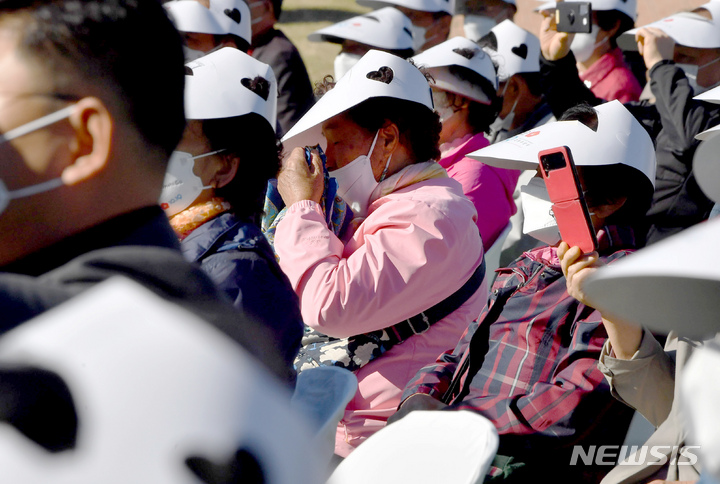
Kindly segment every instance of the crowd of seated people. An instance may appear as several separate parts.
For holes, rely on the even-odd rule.
[[[291,393],[301,372],[331,365],[352,373],[359,384],[336,425],[333,466],[350,456],[372,436],[417,410],[472,411],[492,422],[500,445],[485,482],[527,482],[546,475],[558,482],[642,483],[696,482],[707,468],[701,459],[684,464],[672,450],[689,443],[675,397],[676,374],[699,341],[664,336],[596,308],[582,285],[597,273],[711,218],[716,202],[696,178],[692,163],[706,131],[720,124],[720,97],[711,90],[720,84],[720,1],[716,0],[636,28],[637,0],[592,0],[587,32],[565,32],[554,2],[531,7],[514,1],[358,0],[360,5],[377,9],[313,32],[308,39],[340,44],[333,71],[312,87],[300,53],[275,25],[281,17],[282,0],[0,0],[0,152],[0,305],[3,314],[0,338],[114,276],[124,276],[193,313],[255,357]],[[635,409],[659,429],[649,442],[669,449],[662,461],[646,464],[628,453],[631,464],[599,460],[571,467],[579,449],[622,446]],[[583,217],[567,218],[569,202],[559,199],[539,154],[562,148]],[[56,429],[26,431],[7,411],[4,418],[36,443],[52,438]],[[518,8],[535,9],[536,33],[512,23]],[[502,249],[499,270],[488,270],[487,254]],[[574,237],[582,230],[592,235],[593,246],[581,249]],[[37,392],[28,405],[42,406],[47,393]],[[23,385],[3,385],[9,396]]]

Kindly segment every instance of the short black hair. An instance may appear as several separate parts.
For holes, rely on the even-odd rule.
[[[77,90],[78,79],[98,87],[98,91],[112,95],[111,103],[122,111],[111,114],[124,117],[132,123],[145,141],[169,154],[180,140],[185,124],[183,99],[184,83],[184,63],[181,38],[158,0],[0,0],[0,20],[5,16],[15,16],[23,22],[19,46],[20,52],[45,69],[60,93],[80,97],[93,94]]]
[[[237,49],[243,51],[241,52],[247,53],[250,47],[250,43],[246,40],[239,36],[234,34],[215,34],[214,37],[215,43],[218,45],[222,43],[225,38],[231,39]]]
[[[272,3],[274,15],[276,20],[279,20],[282,12],[282,6],[283,0],[272,0],[271,3]]]
[[[242,219],[248,219],[258,225],[263,212],[264,201],[268,180],[277,176],[280,166],[283,147],[267,120],[258,114],[251,113],[237,117],[203,120],[202,127],[204,135],[208,138],[211,150],[226,150],[221,156],[233,155],[238,157],[240,161],[237,173],[229,184],[215,190],[216,194],[229,202],[235,215]]]
[[[593,207],[614,202],[622,198],[626,198],[624,205],[607,219],[608,224],[631,226],[635,229],[636,237],[640,237],[644,232],[645,215],[650,206],[654,190],[652,183],[644,173],[633,167],[619,163],[594,166],[578,166],[578,171],[582,177],[585,190],[585,196],[589,207]],[[599,122],[596,110],[588,104],[583,103],[570,108],[561,116],[560,121],[577,120],[597,132]],[[645,241],[637,240],[640,247]]]

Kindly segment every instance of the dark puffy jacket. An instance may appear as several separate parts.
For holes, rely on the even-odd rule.
[[[203,269],[223,292],[233,300],[234,304],[263,324],[274,334],[278,346],[288,365],[292,365],[293,361],[299,350],[304,327],[297,297],[285,275],[280,268],[268,243],[258,227],[248,221],[239,220],[232,214],[226,213],[198,227],[181,242],[181,250],[188,260],[200,263]]]

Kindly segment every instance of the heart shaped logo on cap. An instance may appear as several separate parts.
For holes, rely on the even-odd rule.
[[[240,11],[236,8],[232,10],[226,8],[223,13],[238,24],[240,24],[241,20],[241,15]]]
[[[511,51],[513,53],[519,57],[524,58],[522,59],[527,59],[528,52],[528,48],[526,44],[523,43],[518,46],[512,48]]]
[[[270,83],[265,79],[259,76],[253,79],[247,78],[241,79],[241,84],[246,88],[256,94],[262,98],[267,101],[269,96],[270,90]]]
[[[390,67],[386,66],[382,66],[376,71],[372,71],[367,73],[366,77],[369,79],[389,84],[392,82],[394,75],[393,71]]]

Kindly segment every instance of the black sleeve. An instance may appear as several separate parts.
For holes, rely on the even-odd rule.
[[[550,61],[540,55],[540,65],[541,85],[545,98],[557,119],[569,108],[584,102],[594,106],[605,102],[593,94],[579,78],[574,56],[571,52],[565,57],[556,61]]]
[[[666,60],[658,63],[650,69],[650,85],[656,100],[655,104],[665,136],[668,150],[677,153],[685,153],[695,148],[699,142],[695,139],[696,135],[715,124],[717,120],[717,106],[700,101],[692,100],[695,94],[684,73],[673,61]],[[689,156],[684,158],[689,168],[693,158]]]

